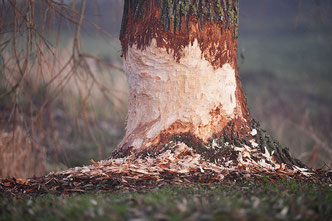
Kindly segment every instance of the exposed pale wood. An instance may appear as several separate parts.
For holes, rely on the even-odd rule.
[[[236,146],[247,145],[251,146],[250,142],[254,135],[262,154],[267,150],[273,152],[278,162],[290,165],[305,166],[300,162],[290,155],[289,151],[272,138],[251,119],[237,70],[237,48],[238,0],[222,1],[207,1],[199,0],[186,3],[180,6],[169,0],[152,0],[148,1],[126,0],[123,21],[120,38],[122,46],[124,69],[127,75],[130,89],[128,117],[126,135],[113,154],[113,157],[125,157],[133,153],[137,156],[155,154],[167,148],[171,140],[184,143],[203,155],[205,159],[212,161],[217,160],[223,155],[223,151],[213,151],[213,140],[227,146],[231,144]]]
[[[127,75],[130,91],[128,118],[126,131],[126,135],[119,146],[132,146],[134,151],[141,148],[149,148],[157,142],[156,140],[161,132],[170,131],[175,134],[190,133],[202,141],[206,141],[214,134],[220,133],[227,124],[234,118],[244,119],[241,107],[241,101],[236,96],[237,87],[236,71],[230,64],[226,63],[220,68],[216,68],[202,56],[202,52],[197,41],[182,50],[182,56],[179,62],[169,53],[163,48],[158,47],[155,41],[152,41],[151,45],[142,50],[137,49],[136,45],[128,48],[127,55],[123,60],[124,64],[124,69]]]

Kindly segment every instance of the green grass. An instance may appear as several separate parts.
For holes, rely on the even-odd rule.
[[[48,195],[32,197],[28,196],[18,199],[2,195],[0,199],[0,220],[126,220],[132,219],[149,220],[181,220],[185,219],[196,220],[291,220],[311,220],[315,219],[324,220],[331,220],[332,214],[332,188],[326,185],[302,183],[292,180],[282,180],[275,183],[255,183],[215,185],[211,186],[193,185],[189,187],[171,186],[137,192],[94,193],[76,194],[69,196],[62,196]]]

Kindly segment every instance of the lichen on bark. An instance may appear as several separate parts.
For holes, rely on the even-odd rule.
[[[238,31],[239,11],[239,4],[238,0],[210,0],[212,1],[199,0],[125,0],[124,10],[120,35],[123,56],[126,56],[128,48],[135,44],[139,49],[143,50],[151,44],[152,39],[156,39],[158,47],[166,48],[169,53],[173,53],[174,57],[179,61],[182,55],[182,49],[191,44],[197,39],[204,57],[212,63],[216,67],[222,67],[226,58],[236,57],[236,53],[232,53],[236,48]],[[226,55],[226,51],[231,54]],[[235,62],[232,62],[235,67]]]
[[[128,22],[128,16],[132,17],[136,21],[143,18],[146,14],[147,11],[152,10],[154,6],[157,6],[159,13],[159,19],[164,30],[176,32],[185,32],[189,27],[189,22],[192,16],[195,16],[199,22],[201,29],[208,22],[214,23],[218,22],[224,25],[224,28],[230,28],[232,24],[233,33],[236,38],[238,35],[239,11],[239,0],[173,0],[125,0],[124,13],[120,36],[121,40],[125,34]]]
[[[187,55],[193,55],[193,50],[186,54],[186,50],[197,43],[201,54],[197,60],[200,63],[207,61],[213,66],[214,70],[222,69],[225,64],[229,64],[233,68],[236,81],[236,90],[235,94],[237,105],[236,110],[241,110],[230,119],[223,115],[223,123],[228,122],[227,127],[223,124],[220,130],[213,130],[212,137],[207,141],[202,139],[186,127],[181,132],[172,130],[172,126],[161,132],[157,139],[153,139],[153,145],[142,151],[137,152],[139,156],[156,154],[168,148],[169,142],[182,142],[196,151],[208,160],[220,160],[227,152],[231,156],[235,156],[228,147],[227,142],[236,147],[245,145],[255,148],[260,148],[260,152],[264,154],[266,149],[272,153],[277,162],[291,165],[304,166],[301,162],[290,155],[288,150],[259,127],[257,123],[251,119],[237,69],[237,42],[239,14],[239,0],[125,0],[124,12],[120,37],[124,59],[129,65],[136,63],[146,68],[151,66],[143,64],[146,59],[157,56],[153,54],[142,60],[142,56],[137,56],[137,61],[131,60],[130,52],[156,50],[160,48],[166,49],[166,53],[159,63],[152,62],[152,67],[157,67],[155,72],[148,75],[142,69],[131,71],[130,76],[143,76],[154,76],[161,72],[158,67],[167,64],[173,67],[178,63],[182,65]],[[125,157],[132,151],[132,143],[125,139],[124,145],[119,145],[117,150],[113,153],[113,157]],[[226,147],[215,150],[212,147],[214,142],[218,142],[220,147]],[[176,86],[180,79],[173,79],[173,84],[168,85],[172,88]],[[142,127],[136,127],[133,139],[139,137],[136,132]],[[163,60],[169,54],[173,54],[174,59]],[[250,134],[250,130],[256,130],[257,134],[253,138]],[[205,77],[209,74],[205,72],[197,75],[195,79],[201,76]],[[252,147],[250,140],[257,142],[258,147]],[[175,69],[171,74],[178,73],[180,69]],[[132,86],[136,87],[140,82],[136,81]],[[167,95],[179,97],[179,94],[171,94]],[[142,134],[139,141],[146,139]],[[189,73],[199,73],[194,69]],[[180,107],[186,106],[182,100]],[[158,81],[154,80],[153,85],[157,85]],[[140,105],[135,105],[138,109],[142,108]],[[220,87],[220,92],[226,88]],[[166,72],[171,72],[169,67]],[[146,93],[153,94],[157,91]],[[225,107],[225,102],[220,105]],[[181,124],[187,125],[185,121]],[[125,56],[128,51],[128,57]]]

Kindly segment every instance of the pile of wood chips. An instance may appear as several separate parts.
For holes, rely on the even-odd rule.
[[[265,149],[265,154],[257,148],[249,147],[245,145],[241,147],[236,147],[232,146],[233,154],[236,154],[237,159],[233,160],[221,160],[222,163],[213,163],[205,159],[184,143],[174,143],[165,151],[155,156],[147,156],[143,158],[138,158],[131,156],[124,158],[104,160],[99,162],[91,161],[93,165],[73,168],[67,170],[55,173],[50,173],[46,176],[27,179],[17,179],[13,178],[0,180],[0,192],[16,195],[25,194],[40,194],[47,193],[70,194],[74,192],[99,191],[129,190],[157,187],[167,184],[172,184],[185,185],[191,183],[209,184],[231,182],[256,181],[268,178],[272,182],[277,179],[284,177],[288,177],[313,182],[331,182],[331,178],[322,171],[280,164],[275,161],[272,153]]]

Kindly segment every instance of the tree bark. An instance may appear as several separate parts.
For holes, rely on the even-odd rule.
[[[215,160],[219,153],[210,154],[209,148],[216,139],[223,143],[238,145],[244,144],[249,145],[253,135],[252,130],[258,131],[260,136],[262,132],[251,120],[242,88],[238,72],[237,59],[237,47],[239,4],[239,0],[125,0],[124,10],[120,37],[122,48],[123,66],[128,79],[129,87],[129,106],[126,132],[125,136],[114,152],[112,156],[116,158],[134,154],[138,156],[155,154],[164,149],[170,141],[184,142],[208,158]],[[269,149],[281,154],[281,161],[286,162],[284,153],[282,147],[264,145]],[[296,161],[287,160],[292,163]]]

